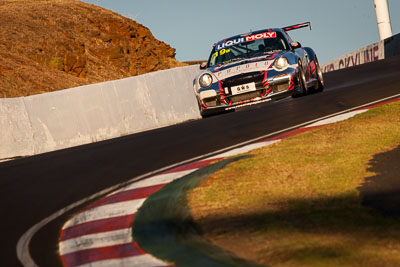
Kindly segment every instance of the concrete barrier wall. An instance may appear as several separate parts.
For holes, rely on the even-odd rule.
[[[192,86],[193,79],[199,71],[199,66],[191,66],[160,71],[130,78],[90,85],[21,98],[0,99],[0,159],[31,155],[71,147],[121,136],[174,124],[193,119],[198,119],[200,116]]]
[[[24,102],[23,98],[14,98],[12,99],[0,99],[0,159],[6,158],[10,158],[22,155],[32,155],[34,150],[33,141],[33,136],[31,126]]]
[[[395,56],[400,55],[400,34],[397,34],[384,40],[385,54],[385,58]]]
[[[400,55],[400,33],[379,42],[372,44],[333,60],[321,65],[323,73],[329,72],[371,62],[398,55]]]
[[[385,58],[384,51],[384,43],[385,42],[381,41],[365,47],[353,52],[347,54],[339,58],[333,60],[326,63],[321,66],[323,74],[324,73],[354,66],[366,63],[371,62],[377,61]]]

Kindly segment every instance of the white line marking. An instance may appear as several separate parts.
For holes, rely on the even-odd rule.
[[[96,207],[81,213],[77,215],[70,220],[64,225],[63,229],[76,225],[88,222],[104,219],[116,217],[125,215],[129,215],[135,213],[145,200],[145,198],[142,199],[127,201],[120,202],[109,204],[104,205]]]
[[[79,237],[63,241],[59,243],[59,249],[60,255],[64,255],[78,251],[83,250],[103,247],[126,244],[133,242],[132,233],[132,228],[131,227],[120,230],[112,231],[81,236]]]
[[[365,109],[363,110],[358,110],[336,116],[326,119],[322,120],[312,124],[306,126],[305,128],[324,125],[339,122],[345,120],[346,120],[357,115],[365,112],[369,110]]]
[[[227,152],[220,154],[208,158],[206,159],[211,159],[224,158],[241,154],[246,153],[252,150],[253,150],[267,146],[271,145],[280,141],[281,140],[272,140],[274,141],[269,141],[256,143],[247,145],[243,147],[237,148]]]
[[[192,169],[190,170],[181,171],[179,172],[169,173],[157,175],[147,179],[139,181],[122,189],[121,191],[125,191],[138,188],[152,186],[162,184],[166,184],[172,182],[172,181],[191,173],[197,170],[198,169]]]
[[[241,147],[247,144],[253,143],[281,133],[305,126],[316,122],[325,119],[352,111],[376,104],[382,102],[400,97],[400,93],[389,97],[388,97],[365,104],[326,116],[297,125],[278,131],[235,145],[209,153],[167,166],[163,168],[138,176],[127,181],[108,188],[81,200],[71,204],[68,206],[60,210],[45,218],[33,226],[26,232],[22,235],[17,244],[16,250],[18,258],[23,265],[29,267],[37,266],[31,256],[29,249],[29,245],[32,238],[40,229],[55,219],[76,207],[82,205],[87,202],[99,197],[110,193],[136,181],[141,180],[154,174],[157,174],[184,164],[209,157],[237,148]]]
[[[167,264],[159,260],[153,256],[149,254],[144,254],[146,255],[135,256],[118,259],[107,260],[89,263],[84,265],[80,265],[79,267],[116,267],[114,266],[127,267],[137,266],[144,267],[156,267],[167,266]]]

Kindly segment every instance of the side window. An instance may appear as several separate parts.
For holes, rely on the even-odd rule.
[[[216,64],[216,60],[217,56],[216,57],[215,52],[214,54],[213,52],[208,65],[210,66],[214,66]]]
[[[289,43],[289,44],[293,43],[293,41],[290,36],[289,36],[287,32],[285,32],[286,37]]]

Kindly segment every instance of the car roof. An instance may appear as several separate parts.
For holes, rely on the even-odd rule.
[[[249,32],[240,34],[238,35],[232,36],[228,38],[223,39],[213,44],[213,46],[215,46],[221,43],[223,43],[231,39],[234,39],[250,35],[266,32],[279,32],[283,33],[284,31],[283,29],[279,28],[268,28],[266,29],[265,29],[254,31]]]

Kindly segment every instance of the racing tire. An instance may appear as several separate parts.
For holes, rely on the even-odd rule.
[[[312,88],[313,90],[313,92],[321,92],[323,91],[325,86],[323,76],[318,60],[316,56],[315,57],[315,63],[317,74],[317,84]]]
[[[306,79],[304,72],[302,68],[301,61],[299,61],[298,64],[299,71],[298,74],[298,78],[297,76],[299,87],[301,88],[301,92],[297,94],[291,96],[294,98],[307,95],[308,94],[308,90],[307,86]]]

